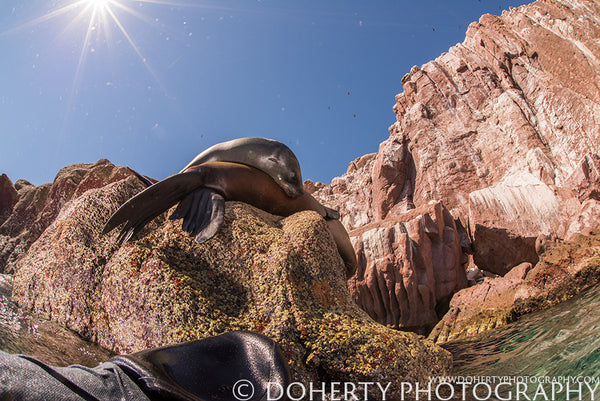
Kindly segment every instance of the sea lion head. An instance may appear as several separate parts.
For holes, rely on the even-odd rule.
[[[303,184],[299,162],[293,152],[286,146],[274,140],[270,151],[255,155],[259,159],[257,164],[260,169],[270,175],[288,196],[292,198],[299,197],[303,192]]]

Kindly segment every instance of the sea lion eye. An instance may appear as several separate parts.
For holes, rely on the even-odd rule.
[[[269,159],[267,159],[275,164],[279,164],[279,160],[277,158],[273,157],[269,157]]]

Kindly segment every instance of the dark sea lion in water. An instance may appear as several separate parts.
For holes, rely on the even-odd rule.
[[[301,196],[303,192],[303,184],[300,166],[295,154],[283,143],[270,139],[254,137],[246,137],[217,144],[205,150],[199,154],[180,171],[181,174],[191,167],[208,162],[218,161],[238,163],[257,168],[266,173],[282,188],[286,195],[292,198]]]
[[[221,162],[207,162],[186,168],[184,172],[173,175],[149,187],[124,203],[111,217],[103,229],[103,234],[107,233],[121,224],[125,223],[120,236],[120,240],[126,241],[141,230],[145,224],[179,202],[181,202],[170,218],[174,219],[183,218],[183,229],[196,236],[196,241],[201,243],[212,237],[218,230],[223,222],[224,200],[244,202],[275,215],[286,216],[305,210],[313,210],[325,218],[331,217],[331,209],[325,207],[305,191],[295,198],[290,198],[278,184],[266,173],[256,168],[237,163]],[[357,263],[355,254],[347,233],[339,221],[334,220],[338,223],[329,223],[329,227],[346,267],[348,277],[354,273]]]

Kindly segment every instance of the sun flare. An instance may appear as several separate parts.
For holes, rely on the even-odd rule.
[[[88,3],[96,10],[102,10],[104,9],[109,5],[110,1],[111,0],[87,0]]]
[[[128,44],[131,50],[138,56],[140,64],[152,77],[155,83],[167,94],[166,89],[146,58],[130,31],[135,27],[131,24],[136,20],[147,24],[154,25],[158,18],[152,18],[143,12],[141,6],[147,4],[156,6],[185,7],[197,7],[199,4],[183,0],[60,0],[55,2],[56,6],[46,13],[5,31],[0,31],[0,36],[8,35],[19,31],[23,31],[56,21],[64,25],[63,31],[59,36],[63,37],[76,31],[81,38],[78,52],[79,56],[76,63],[65,117],[66,121],[77,93],[77,89],[81,82],[83,71],[89,54],[96,52],[97,44],[106,43],[113,45],[123,42]],[[111,32],[117,32],[116,36]]]

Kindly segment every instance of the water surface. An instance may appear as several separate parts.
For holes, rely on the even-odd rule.
[[[12,285],[12,276],[0,274],[0,350],[11,353],[30,355],[48,364],[55,366],[67,366],[73,364],[80,364],[86,366],[93,367],[104,361],[108,360],[111,356],[110,352],[94,344],[84,340],[75,333],[58,325],[23,312],[10,301]]]

